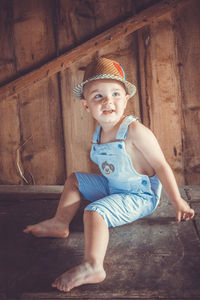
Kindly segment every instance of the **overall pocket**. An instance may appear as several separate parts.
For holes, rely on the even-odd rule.
[[[117,178],[119,175],[119,164],[116,155],[110,155],[102,153],[103,154],[96,154],[96,156],[97,162],[102,174],[103,175],[108,178]]]

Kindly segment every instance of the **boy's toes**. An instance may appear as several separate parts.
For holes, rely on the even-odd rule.
[[[25,233],[29,233],[31,230],[30,226],[28,226],[22,231]]]

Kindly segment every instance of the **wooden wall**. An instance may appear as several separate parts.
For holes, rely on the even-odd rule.
[[[127,113],[137,115],[145,125],[149,126],[156,135],[166,156],[174,171],[179,184],[198,184],[200,180],[199,150],[200,146],[199,137],[199,79],[200,20],[199,16],[200,4],[198,0],[191,0],[189,4],[162,17],[154,20],[151,24],[119,40],[108,42],[107,46],[94,53],[93,56],[105,56],[119,61],[125,69],[127,78],[138,86],[138,93],[130,102],[127,109]],[[0,101],[0,184],[27,184],[52,185],[63,184],[67,175],[74,171],[81,171],[96,172],[96,166],[90,162],[89,156],[92,134],[96,126],[90,115],[83,111],[78,101],[73,99],[71,91],[76,84],[82,80],[84,68],[91,59],[91,55],[85,55],[67,68],[33,85],[17,94]],[[42,0],[0,0],[1,7],[0,14],[0,82],[2,86],[11,81],[71,49],[101,32],[122,21],[158,1],[106,0]],[[23,174],[27,181],[22,178]]]
[[[200,117],[199,113],[200,109],[199,94],[200,90],[198,82],[200,74],[200,2],[196,1],[190,1],[189,5],[170,14],[156,21],[150,26],[143,29],[138,32],[139,40],[140,71],[141,77],[141,86],[143,113],[143,120],[145,124],[151,128],[158,138],[164,152],[176,175],[177,180],[179,184],[199,184],[200,180],[200,141],[199,137],[200,129]]]

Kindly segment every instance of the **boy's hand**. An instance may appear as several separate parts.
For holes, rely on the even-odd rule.
[[[195,216],[193,215],[195,214],[193,209],[191,209],[189,205],[184,199],[180,198],[178,202],[174,203],[173,203],[175,210],[176,214],[176,218],[177,222],[181,222],[179,221],[183,220],[187,221]]]

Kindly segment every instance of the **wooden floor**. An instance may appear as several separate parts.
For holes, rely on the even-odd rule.
[[[173,208],[164,192],[158,209],[149,217],[137,221],[132,224],[110,230],[110,242],[105,261],[105,267],[107,274],[106,280],[100,284],[80,286],[68,293],[59,292],[51,287],[51,282],[59,275],[68,269],[80,263],[82,259],[84,246],[82,216],[82,209],[71,225],[71,236],[67,239],[54,239],[50,238],[38,239],[30,235],[23,234],[22,230],[27,224],[36,222],[51,217],[56,209],[61,188],[58,188],[56,193],[46,192],[37,195],[32,190],[29,194],[28,190],[22,194],[16,193],[14,188],[6,194],[0,189],[0,300],[29,300],[78,299],[179,299],[200,299],[200,186],[187,186],[180,188],[183,197],[189,201],[191,205],[196,211],[196,215],[194,221],[175,223]]]

